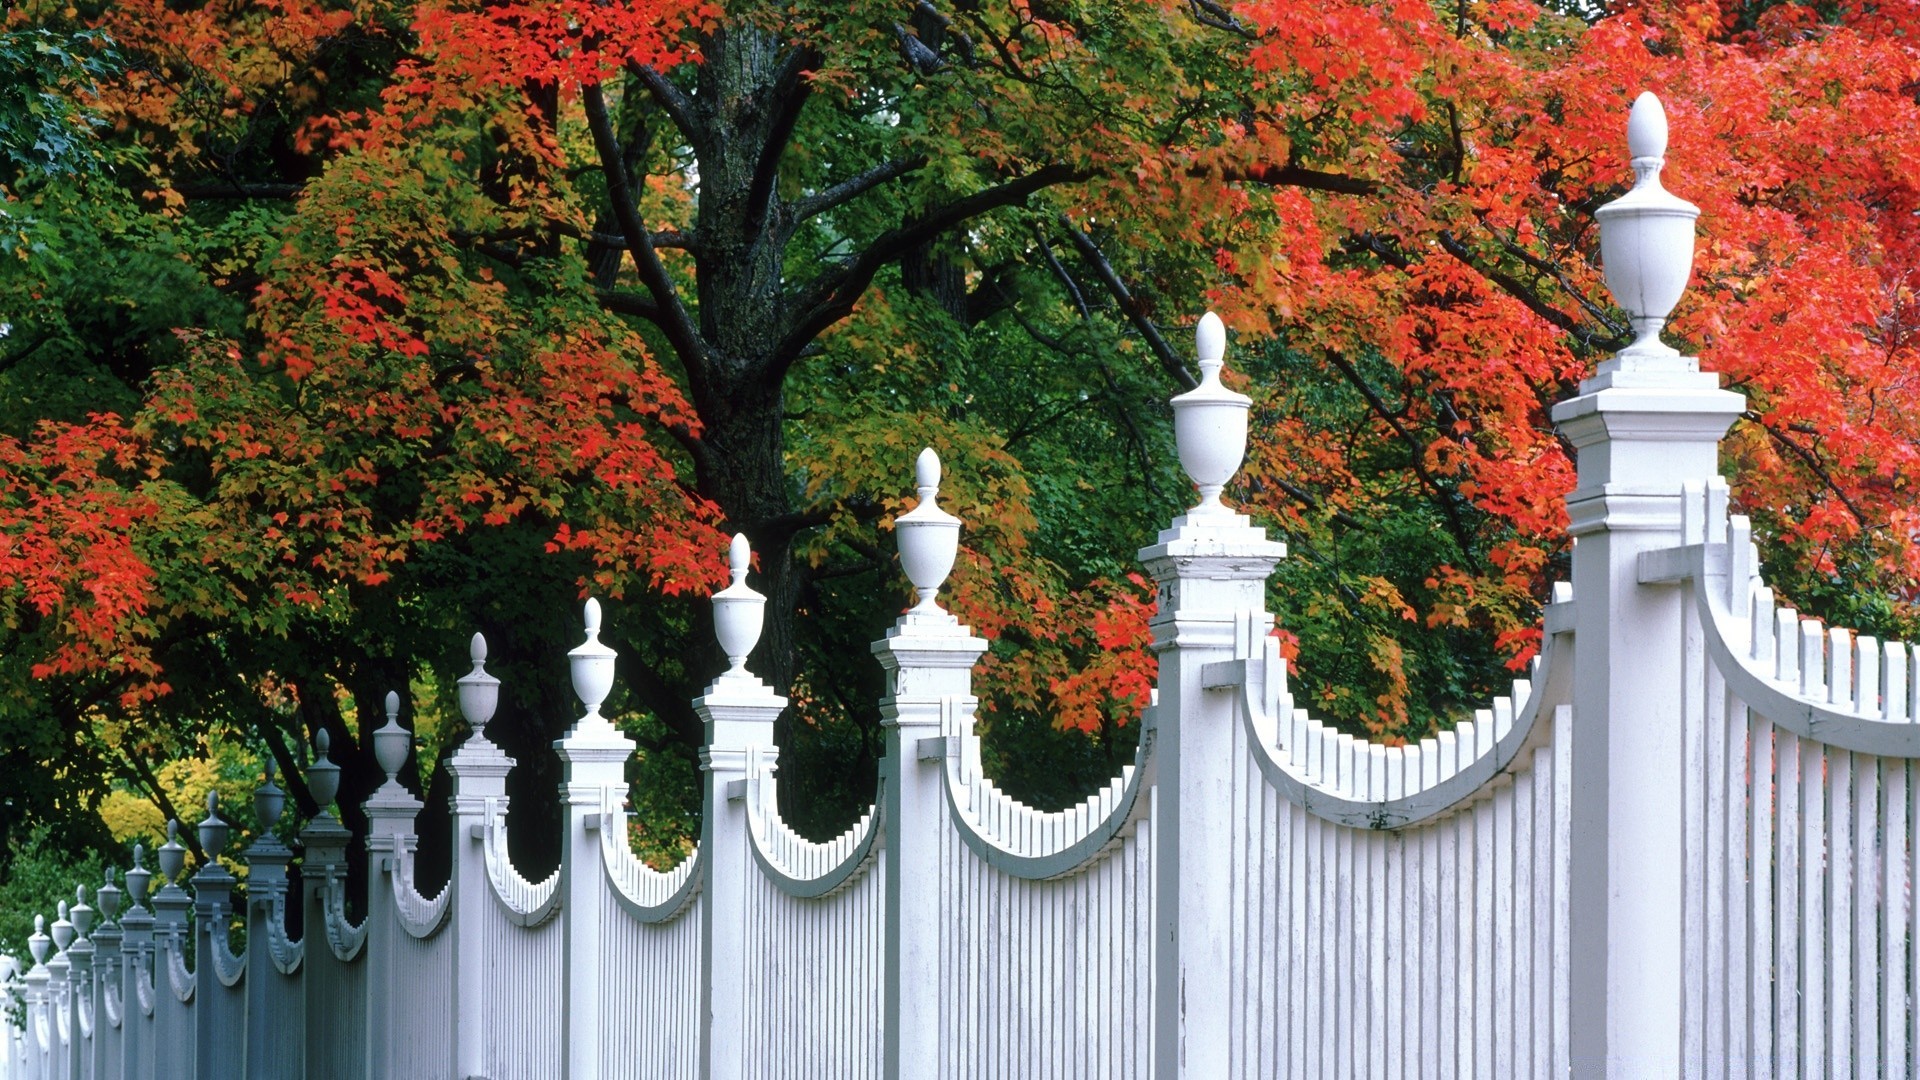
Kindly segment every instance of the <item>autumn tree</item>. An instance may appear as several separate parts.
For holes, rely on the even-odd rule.
[[[752,537],[771,620],[755,665],[795,698],[782,738],[794,816],[825,831],[871,790],[879,675],[863,650],[905,600],[885,534],[921,444],[947,458],[950,504],[970,523],[952,604],[995,643],[982,678],[992,766],[1033,799],[1063,801],[1126,753],[1147,693],[1147,585],[1132,573],[1132,549],[1184,504],[1163,401],[1189,384],[1180,329],[1210,304],[1238,331],[1233,363],[1256,402],[1255,445],[1237,496],[1293,544],[1273,594],[1315,708],[1385,740],[1448,723],[1532,652],[1539,601],[1565,553],[1561,504],[1572,470],[1545,412],[1622,333],[1599,282],[1591,211],[1625,185],[1618,127],[1634,92],[1658,89],[1674,116],[1673,187],[1705,208],[1698,278],[1674,329],[1755,403],[1730,443],[1739,495],[1805,607],[1884,631],[1914,623],[1911,464],[1916,51],[1900,31],[1911,7],[1637,5],[1607,12],[1496,2],[796,3],[777,6],[288,2],[268,8],[133,0],[74,15],[30,5],[9,17],[24,32],[104,34],[126,63],[73,92],[67,131],[101,126],[119,158],[100,179],[10,176],[4,205],[59,241],[13,261],[1,281],[21,339],[61,343],[0,359],[16,410],[5,419],[0,531],[11,705],[47,760],[87,750],[88,768],[160,797],[153,764],[220,739],[253,739],[289,766],[320,727],[352,755],[343,808],[376,781],[363,740],[384,690],[405,688],[408,721],[444,745],[466,629],[486,629],[511,695],[494,731],[519,758],[516,842],[545,836],[556,765],[545,747],[571,716],[561,660],[579,594],[610,594],[627,713],[643,744],[642,814],[660,851],[685,830],[696,725],[687,701],[715,669],[702,604],[728,530]]]

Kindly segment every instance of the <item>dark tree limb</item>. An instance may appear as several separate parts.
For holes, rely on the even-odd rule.
[[[596,84],[584,87],[583,98],[593,138],[607,179],[611,201],[642,280],[660,311],[654,320],[680,358],[689,378],[700,379],[706,350],[650,240],[650,235],[640,218],[637,203],[627,180],[622,150],[611,123],[601,87]]]
[[[913,157],[891,160],[798,201],[792,207],[793,222],[799,223],[839,206],[887,182],[925,167],[929,160],[923,155]]]
[[[1232,182],[1252,182],[1274,187],[1293,187],[1339,194],[1363,196],[1377,194],[1382,186],[1379,182],[1356,177],[1310,169],[1292,163],[1282,164],[1254,164],[1227,168],[1217,173],[1221,180]],[[1197,177],[1216,175],[1210,168],[1195,166],[1188,174]]]
[[[1471,544],[1471,535],[1459,513],[1454,494],[1442,486],[1427,467],[1424,459],[1425,449],[1396,413],[1385,402],[1344,355],[1336,350],[1326,349],[1325,354],[1328,360],[1362,396],[1377,416],[1381,418],[1408,449],[1410,457],[1410,468],[1442,512],[1464,560],[1474,564],[1478,562]]]
[[[295,200],[304,190],[304,184],[286,183],[247,183],[230,180],[222,182],[212,182],[177,185],[174,190],[183,197],[191,199],[283,200]]]
[[[1480,265],[1472,256],[1472,252],[1449,231],[1443,229],[1437,237],[1444,250],[1500,289],[1516,299],[1542,319],[1568,333],[1592,341],[1592,335],[1586,331],[1579,319],[1547,303],[1516,278],[1499,269]],[[1625,346],[1626,341],[1622,339],[1594,343],[1598,347],[1606,351],[1614,351]]]
[[[931,241],[965,221],[998,208],[1019,204],[1033,193],[1055,185],[1084,179],[1086,174],[1067,165],[1047,165],[1025,175],[943,205],[906,224],[882,234],[868,248],[839,269],[825,273],[805,287],[790,308],[798,313],[774,350],[771,378],[779,379],[803,349],[829,327],[847,316],[880,269],[916,248]]]
[[[781,160],[790,142],[800,115],[811,96],[812,86],[806,75],[820,62],[820,54],[810,46],[800,45],[792,48],[782,60],[769,92],[778,109],[756,162],[746,200],[746,231],[752,233],[764,228],[769,218]]]
[[[658,324],[662,317],[661,309],[651,298],[630,292],[614,290],[599,290],[598,299],[603,308],[616,313],[635,316]]]
[[[1814,449],[1801,444],[1776,427],[1766,424],[1759,414],[1747,411],[1742,418],[1757,423],[1774,440],[1785,448],[1820,480],[1846,508],[1858,525],[1864,528],[1868,519],[1833,477]]]
[[[693,102],[683,91],[650,65],[630,63],[627,70],[644,85],[652,98],[691,145],[700,146],[700,128],[694,117]]]
[[[1168,375],[1185,390],[1191,390],[1199,384],[1105,257],[1091,237],[1075,225],[1063,214],[1058,220],[1079,253],[1094,270],[1132,324],[1142,335]]]

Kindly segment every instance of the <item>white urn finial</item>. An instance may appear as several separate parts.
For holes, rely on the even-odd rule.
[[[730,664],[727,675],[747,675],[746,660],[760,638],[764,625],[765,596],[752,589],[745,582],[751,559],[750,544],[744,533],[736,533],[729,544],[729,564],[732,584],[713,595],[715,635]]]
[[[36,965],[44,964],[49,952],[51,940],[46,933],[46,921],[44,915],[36,914],[34,918],[34,932],[29,938],[29,950],[35,961]]]
[[[599,726],[611,726],[598,711],[612,689],[616,653],[598,639],[602,624],[601,605],[597,599],[589,597],[585,603],[584,616],[585,642],[569,651],[572,682],[575,694],[588,709],[583,721],[597,721]]]
[[[209,789],[206,798],[207,816],[197,827],[202,850],[210,863],[226,848],[230,834],[230,825],[217,815],[217,791]]]
[[[1667,118],[1659,98],[1645,91],[1635,100],[1628,122],[1628,147],[1637,181],[1629,192],[1594,212],[1601,228],[1602,269],[1613,298],[1628,313],[1636,338],[1620,355],[1679,358],[1678,351],[1659,340],[1666,320],[1684,292],[1691,274],[1698,207],[1664,190],[1661,180],[1668,140]]]
[[[179,819],[170,819],[167,824],[167,842],[159,849],[158,859],[163,885],[169,886],[175,883],[185,864],[186,849],[178,840]]]
[[[1196,331],[1196,350],[1202,377],[1198,387],[1172,399],[1178,451],[1182,466],[1198,489],[1202,500],[1188,512],[1189,516],[1204,517],[1232,514],[1219,497],[1240,466],[1245,454],[1251,398],[1227,389],[1220,381],[1226,342],[1224,325],[1215,313],[1209,312],[1202,317]]]
[[[308,789],[316,804],[318,814],[324,815],[338,793],[340,774],[340,767],[329,759],[330,736],[327,730],[323,728],[316,732],[314,740],[314,759],[307,769],[306,776]]]
[[[254,806],[257,823],[263,835],[270,835],[273,828],[283,814],[285,803],[285,792],[274,783],[275,763],[270,755],[264,759],[264,782],[254,791]]]
[[[387,722],[373,733],[374,750],[377,763],[387,775],[387,785],[398,784],[397,775],[405,763],[411,744],[411,734],[398,723],[400,705],[397,692],[389,691],[385,697],[384,704]]]
[[[119,908],[119,886],[113,883],[113,867],[107,867],[106,878],[94,892],[94,905],[100,908],[100,918],[111,920]]]
[[[71,909],[69,916],[79,937],[83,939],[87,938],[94,924],[96,911],[86,903],[84,885],[75,885],[75,903]]]
[[[500,681],[485,670],[488,648],[484,636],[477,631],[470,639],[470,660],[473,666],[470,672],[456,681],[459,707],[475,738],[486,742],[485,728],[497,709]]]
[[[915,469],[919,501],[915,508],[899,516],[895,521],[898,551],[904,571],[917,590],[918,602],[912,610],[917,613],[938,613],[942,611],[937,602],[937,593],[951,571],[956,556],[961,520],[939,507],[937,500],[941,478],[941,463],[931,447],[922,450],[916,460]]]
[[[75,938],[75,928],[69,919],[69,906],[64,900],[57,903],[57,918],[50,929],[55,947],[58,952],[64,953]]]
[[[125,874],[127,896],[135,909],[142,908],[147,897],[152,874],[143,865],[145,854],[144,844],[136,842],[133,849],[132,866]],[[118,904],[118,890],[113,888],[110,870],[107,882],[96,893],[96,899],[105,917],[111,919]],[[109,890],[115,893],[111,902],[107,901]]]

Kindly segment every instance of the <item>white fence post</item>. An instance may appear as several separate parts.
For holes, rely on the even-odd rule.
[[[1139,554],[1157,584],[1160,604],[1152,621],[1153,649],[1159,656],[1159,698],[1145,736],[1153,738],[1157,780],[1153,1020],[1154,1076],[1162,1080],[1215,1078],[1230,1075],[1229,1007],[1222,984],[1245,943],[1232,940],[1231,839],[1242,824],[1233,820],[1232,775],[1244,765],[1232,755],[1234,710],[1230,695],[1206,693],[1205,666],[1234,657],[1236,636],[1250,612],[1263,635],[1273,622],[1265,613],[1265,583],[1286,548],[1221,503],[1219,494],[1239,468],[1244,452],[1250,399],[1226,389],[1218,382],[1226,341],[1220,319],[1208,313],[1196,333],[1202,380],[1197,389],[1174,399],[1176,433],[1183,467],[1199,488],[1202,501],[1160,534],[1158,543]]]
[[[186,850],[177,840],[178,820],[168,821],[168,842],[157,852],[162,886],[154,898],[156,945],[154,957],[155,999],[155,1031],[165,1033],[165,1038],[157,1038],[153,1050],[155,1075],[169,1078],[195,1076],[198,1045],[192,996],[197,994],[195,974],[185,972],[184,955],[191,928],[192,897],[179,885],[179,876],[185,866]],[[185,1002],[176,988],[176,974],[181,976],[178,981],[190,996]]]
[[[144,845],[135,844],[132,867],[125,874],[128,909],[118,922],[120,959],[118,973],[123,1016],[119,1074],[110,1074],[102,1063],[96,1066],[96,1080],[147,1080],[155,1076],[155,1053],[147,1034],[154,1029],[141,1002],[143,987],[156,994],[160,988],[151,981],[155,919],[145,905],[151,873],[143,867]],[[110,873],[105,884],[96,892],[96,901],[105,919],[111,919],[120,902],[120,890],[113,886]],[[157,1015],[158,1000],[149,1000]]]
[[[283,919],[289,886],[288,869],[293,853],[272,833],[285,807],[285,794],[273,781],[273,758],[268,757],[264,783],[256,790],[254,802],[260,835],[246,852],[248,871],[246,1002],[248,1029],[246,1043],[247,1077],[265,1080],[284,1075],[289,1042],[297,1046],[304,1042],[304,1016],[281,1008],[286,999],[279,981],[269,934],[270,921]],[[284,932],[284,922],[277,929]]]
[[[26,1030],[26,1075],[38,1080],[51,1074],[51,1057],[48,1044],[48,1034],[51,1024],[48,1008],[50,973],[46,964],[51,942],[45,931],[46,925],[44,915],[35,915],[35,932],[29,937],[29,951],[34,963],[24,977],[24,1007]]]
[[[504,799],[506,779],[516,762],[486,737],[485,728],[497,708],[499,681],[484,669],[488,646],[482,634],[474,633],[469,644],[473,671],[457,680],[459,705],[472,733],[447,762],[452,780],[453,853],[450,879],[453,941],[455,1077],[483,1077],[487,1071],[487,1040],[488,950],[484,938],[490,887],[485,863],[484,830],[490,801]]]
[[[694,704],[705,725],[705,745],[700,755],[705,783],[700,849],[704,872],[701,936],[703,961],[700,1020],[700,1056],[702,1075],[713,1080],[736,1080],[746,1074],[747,919],[746,900],[754,873],[744,790],[750,755],[757,749],[765,762],[774,756],[773,724],[788,702],[745,668],[745,660],[761,636],[766,598],[745,585],[750,553],[746,536],[736,533],[729,548],[731,584],[713,597],[716,634],[730,666]]]
[[[81,1012],[91,1017],[99,1017],[94,1011],[94,943],[87,934],[94,926],[94,909],[86,906],[86,886],[74,886],[72,908],[67,910],[67,920],[73,921],[73,944],[67,946],[67,963],[72,966],[69,976],[73,982],[73,1042],[67,1054],[70,1076],[91,1076],[87,1066],[92,1064],[93,1042],[82,1033]]]
[[[1570,835],[1571,1057],[1575,1077],[1653,1078],[1679,1075],[1682,1066],[1683,730],[1683,591],[1674,584],[1639,584],[1639,553],[1682,544],[1682,486],[1716,476],[1718,441],[1743,408],[1745,400],[1659,340],[1660,328],[1684,289],[1692,258],[1694,207],[1662,191],[1658,177],[1666,145],[1666,120],[1657,100],[1644,93],[1633,109],[1628,138],[1638,182],[1628,195],[1600,210],[1604,267],[1615,298],[1629,311],[1637,338],[1553,411],[1554,421],[1578,450],[1578,484],[1568,503],[1575,545],[1572,571],[1576,626]]]
[[[306,771],[307,786],[318,810],[301,830],[303,913],[305,951],[301,984],[305,1030],[309,1034],[304,1049],[307,1076],[367,1080],[367,967],[362,936],[358,945],[344,939],[337,953],[334,939],[350,937],[345,908],[346,854],[352,835],[330,812],[338,791],[340,768],[329,759],[330,736],[324,728],[315,734],[313,759]],[[368,928],[364,920],[359,929],[363,935]]]
[[[401,930],[390,876],[400,873],[404,849],[416,842],[415,820],[423,804],[396,779],[410,751],[412,735],[398,723],[399,705],[398,693],[388,692],[384,703],[388,721],[372,735],[376,760],[388,779],[362,804],[369,822],[366,844],[368,856],[365,963],[367,967],[366,1074],[371,1079],[396,1075],[399,1040],[409,1037],[399,1023],[409,1012],[398,996],[395,977]]]
[[[600,978],[603,961],[602,922],[607,908],[614,903],[604,872],[598,830],[606,825],[604,809],[610,789],[624,793],[626,786],[625,767],[635,745],[598,712],[613,685],[615,653],[600,641],[601,609],[597,599],[588,599],[585,608],[586,641],[569,652],[573,688],[587,710],[564,738],[553,743],[566,769],[563,790],[566,815],[561,872],[563,947],[562,1005],[566,1029],[561,1048],[564,1080],[600,1080],[600,1049],[604,1038]]]
[[[120,1076],[119,1043],[108,1024],[108,983],[118,984],[121,961],[121,929],[115,917],[121,900],[121,890],[113,882],[113,867],[108,867],[106,879],[94,893],[94,903],[100,907],[100,925],[92,934],[94,949],[94,1044],[89,1052],[95,1077]]]
[[[195,966],[195,1075],[204,1080],[222,1080],[243,1073],[246,1029],[245,995],[228,993],[221,977],[222,957],[228,950],[232,893],[237,880],[217,860],[228,842],[231,827],[218,816],[216,793],[209,791],[207,799],[208,816],[196,828],[206,863],[193,876],[196,931]]]
[[[919,504],[895,522],[901,563],[920,599],[872,649],[886,670],[888,693],[880,704],[886,743],[880,771],[881,827],[885,844],[883,1074],[891,1080],[914,1080],[941,1075],[942,998],[950,974],[941,970],[941,939],[952,930],[942,915],[948,909],[941,891],[941,833],[948,828],[941,764],[945,750],[934,750],[928,740],[940,738],[948,711],[970,718],[977,703],[971,692],[971,669],[988,645],[937,604],[936,596],[955,559],[960,522],[936,506],[941,464],[930,448],[915,463]]]

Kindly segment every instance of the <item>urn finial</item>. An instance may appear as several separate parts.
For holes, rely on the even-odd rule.
[[[126,873],[127,894],[133,908],[140,908],[144,905],[152,875],[143,865],[145,854],[144,844],[136,842],[133,851],[132,866]],[[95,893],[105,916],[111,918],[113,913],[107,901],[107,894],[112,885],[110,877],[108,883]],[[116,893],[113,906],[117,907],[117,890],[112,890]]]
[[[728,675],[747,675],[746,659],[759,640],[763,629],[766,597],[747,585],[745,579],[750,565],[751,553],[749,542],[744,533],[736,533],[729,544],[729,563],[732,584],[713,595],[715,634],[729,661]]]
[[[326,814],[338,793],[340,768],[329,759],[330,736],[328,731],[322,727],[316,734],[314,740],[314,759],[307,769],[307,785],[320,814]]]
[[[918,602],[912,610],[922,614],[941,613],[936,594],[950,572],[956,557],[961,520],[942,509],[937,502],[942,473],[938,456],[931,447],[922,450],[914,464],[919,501],[916,507],[896,518],[896,540],[903,569],[917,590]]]
[[[257,823],[263,836],[270,834],[284,812],[285,792],[274,783],[275,765],[274,759],[269,755],[264,760],[264,781],[254,792],[254,807]]]
[[[497,709],[500,681],[484,669],[488,653],[487,642],[481,633],[476,632],[471,636],[469,649],[472,671],[457,680],[458,700],[462,714],[477,739],[486,740],[485,728]]]
[[[95,909],[86,903],[84,885],[76,885],[74,906],[70,910],[70,918],[79,937],[87,938],[94,924],[96,913]]]
[[[69,918],[69,905],[63,900],[57,904],[57,917],[51,928],[51,932],[55,947],[58,952],[65,952],[75,939],[75,927]]]
[[[1632,190],[1594,212],[1601,230],[1602,268],[1611,294],[1628,315],[1636,337],[1620,356],[1679,359],[1679,353],[1659,339],[1667,319],[1686,289],[1691,270],[1699,208],[1663,189],[1661,177],[1668,140],[1668,122],[1660,99],[1645,91],[1635,100],[1628,122],[1628,147],[1636,177]]]
[[[210,863],[224,850],[229,840],[230,830],[229,824],[217,815],[217,791],[209,790],[206,799],[207,817],[200,822],[197,828],[202,850]]]
[[[1202,500],[1187,513],[1198,518],[1232,514],[1220,499],[1221,492],[1240,467],[1245,454],[1251,398],[1226,388],[1220,381],[1226,338],[1224,325],[1216,314],[1207,312],[1196,329],[1196,352],[1202,375],[1199,386],[1172,399],[1178,451],[1182,466],[1198,489]]]
[[[178,840],[179,820],[173,819],[167,823],[167,843],[161,847],[158,853],[158,859],[163,886],[172,886],[185,866],[186,849]]]
[[[37,965],[43,964],[47,958],[51,944],[51,940],[46,933],[46,921],[44,915],[36,914],[34,918],[34,932],[29,938],[29,950]]]
[[[585,640],[568,653],[574,693],[588,709],[582,720],[582,727],[611,728],[610,722],[600,714],[600,708],[612,689],[616,652],[598,638],[602,628],[602,607],[597,598],[588,597],[583,612]]]
[[[389,691],[384,700],[386,723],[373,733],[374,750],[377,763],[387,776],[387,781],[383,786],[398,784],[397,775],[405,763],[411,744],[411,734],[398,723],[400,705],[397,692]]]

